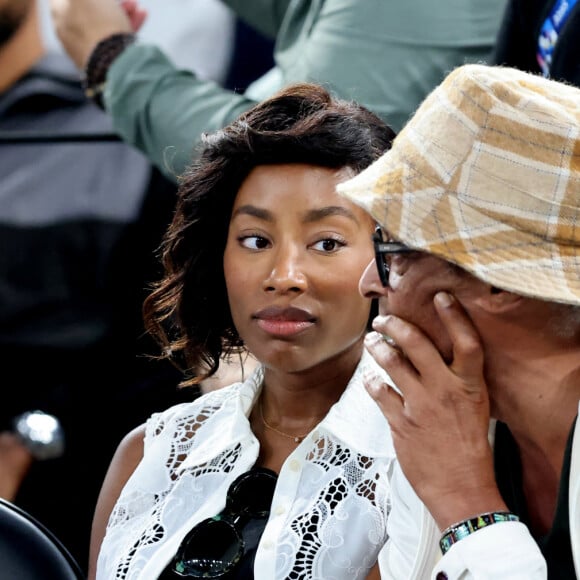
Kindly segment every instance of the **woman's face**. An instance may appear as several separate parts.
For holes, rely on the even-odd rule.
[[[248,349],[266,366],[288,372],[300,372],[328,363],[346,352],[359,351],[369,315],[370,301],[359,294],[358,280],[373,254],[371,240],[373,221],[366,213],[337,194],[334,187],[353,174],[348,168],[337,170],[302,164],[256,166],[243,182],[234,203],[224,258],[224,272],[233,320]]]

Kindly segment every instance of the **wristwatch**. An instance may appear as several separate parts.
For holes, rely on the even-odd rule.
[[[90,54],[81,79],[84,92],[87,97],[91,100],[100,108],[104,110],[103,95],[106,83],[106,78],[110,67],[113,62],[125,49],[136,41],[136,35],[133,33],[117,33],[106,37],[98,43]]]
[[[65,439],[63,429],[58,419],[54,416],[39,410],[33,410],[21,414],[14,418],[13,423],[13,427],[14,431],[19,437],[31,454],[37,460],[44,460],[57,458],[63,455],[65,447]]]

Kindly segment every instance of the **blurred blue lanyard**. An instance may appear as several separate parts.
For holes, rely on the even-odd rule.
[[[559,37],[560,32],[569,16],[577,0],[557,0],[541,28],[538,40],[537,60],[545,77],[549,77],[550,69],[552,61],[552,56]]]

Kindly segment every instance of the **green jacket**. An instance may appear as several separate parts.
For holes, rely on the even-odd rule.
[[[194,156],[202,133],[217,130],[232,121],[240,114],[287,83],[309,81],[325,84],[340,97],[357,100],[378,114],[398,132],[422,100],[452,68],[465,62],[487,61],[494,46],[506,0],[406,0],[224,0],[239,16],[264,33],[276,39],[274,59],[277,67],[256,81],[244,94],[236,94],[210,81],[198,79],[193,72],[176,69],[157,47],[138,43],[127,48],[114,62],[109,71],[104,99],[116,129],[124,139],[141,149],[164,171],[175,180]]]

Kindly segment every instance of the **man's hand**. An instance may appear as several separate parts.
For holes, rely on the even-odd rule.
[[[441,528],[479,513],[507,509],[495,484],[492,452],[488,439],[490,413],[487,387],[484,377],[484,356],[476,329],[459,303],[447,293],[439,293],[435,298],[435,305],[441,321],[453,343],[453,360],[447,364],[429,338],[416,326],[394,316],[376,317],[373,326],[376,332],[368,334],[365,344],[375,359],[388,372],[401,394],[381,381],[371,378],[366,381],[367,390],[376,401],[390,424],[399,462],[406,476]],[[382,335],[390,336],[395,344],[389,344]]]

